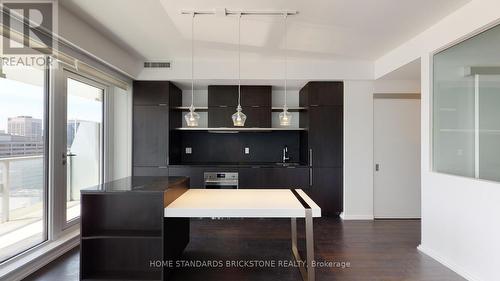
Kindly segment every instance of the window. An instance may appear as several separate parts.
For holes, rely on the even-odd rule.
[[[438,172],[488,180],[500,181],[500,51],[500,25],[434,55],[433,61],[433,169]]]
[[[46,113],[47,87],[46,70],[24,66],[5,66],[1,69],[0,78],[0,218],[0,263],[46,240],[47,236],[47,186],[46,143],[47,122]]]

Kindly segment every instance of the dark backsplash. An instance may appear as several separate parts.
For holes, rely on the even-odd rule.
[[[282,161],[282,151],[285,144],[288,148],[288,153],[290,157],[290,162],[301,162],[299,158],[300,140],[300,131],[274,131],[272,132],[255,132],[247,133],[243,132],[235,133],[191,132],[182,132],[180,143],[182,144],[181,153],[181,163],[170,163],[173,164],[199,164],[222,163],[234,164],[241,163],[274,163]],[[186,147],[192,147],[192,154],[186,154]],[[245,147],[249,148],[250,154],[244,154]]]

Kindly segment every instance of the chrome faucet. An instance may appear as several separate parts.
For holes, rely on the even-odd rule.
[[[285,145],[282,152],[282,162],[285,163],[290,160],[290,158],[288,154],[288,147]]]

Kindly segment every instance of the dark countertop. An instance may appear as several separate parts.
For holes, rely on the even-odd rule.
[[[81,189],[81,193],[95,193],[118,192],[163,192],[170,187],[176,186],[184,181],[188,180],[188,177],[178,177],[156,176],[134,176],[132,177],[127,177],[112,181],[106,183],[83,189]]]
[[[310,167],[306,164],[302,163],[291,162],[286,165],[282,165],[281,163],[257,162],[225,163],[210,162],[208,163],[188,163],[170,164],[169,167],[195,167],[226,168],[257,168],[299,168]]]

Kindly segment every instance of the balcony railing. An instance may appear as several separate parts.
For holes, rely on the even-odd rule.
[[[13,165],[20,164],[23,162],[36,162],[31,164],[39,167],[38,168],[43,171],[43,160],[43,155],[35,155],[33,156],[10,157],[8,158],[0,158],[1,184],[0,182],[1,192],[1,216],[0,223],[4,223],[10,220],[10,216],[11,210],[10,205],[12,181],[11,180],[11,168]],[[31,191],[34,192],[43,193],[43,172],[40,174],[35,173],[29,177],[22,178],[22,183],[30,187],[39,185],[41,189],[35,189]],[[29,191],[25,189],[16,191],[19,193]],[[38,194],[33,197],[40,197],[40,194]]]

